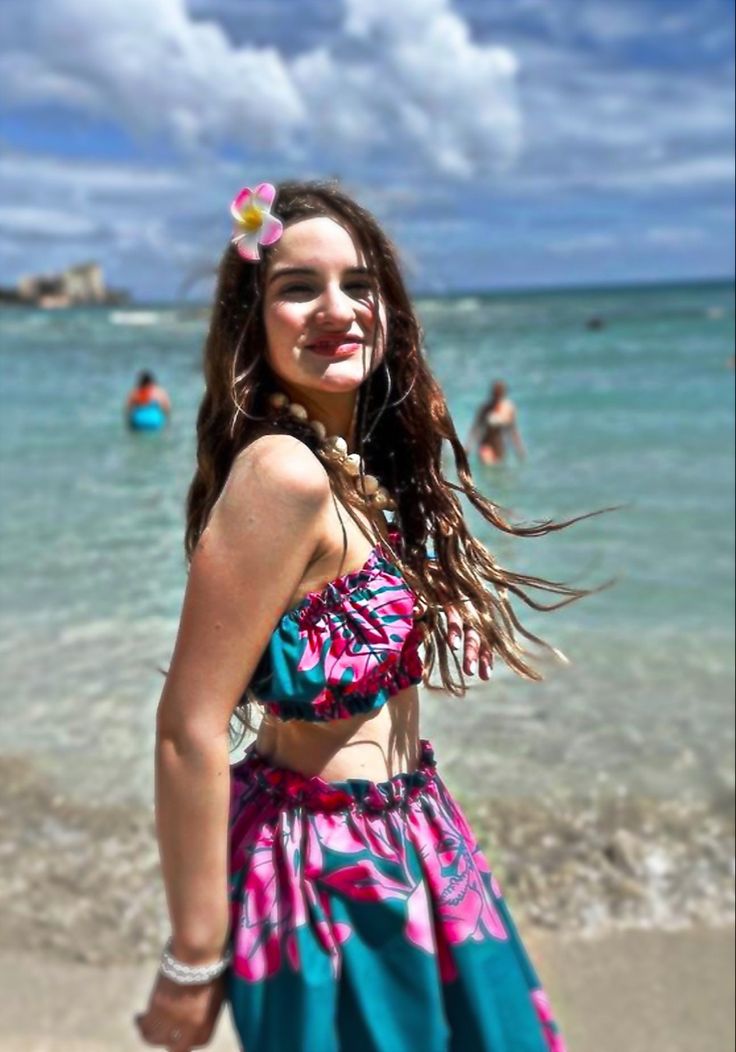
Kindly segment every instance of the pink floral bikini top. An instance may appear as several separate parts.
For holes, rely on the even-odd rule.
[[[415,618],[417,598],[381,543],[375,546],[362,567],[330,582],[320,591],[310,593],[281,618],[257,666],[248,690],[267,711],[284,720],[330,721],[380,708],[390,696],[422,680],[423,665],[418,652],[423,633]],[[398,539],[398,533],[389,535],[392,544]]]

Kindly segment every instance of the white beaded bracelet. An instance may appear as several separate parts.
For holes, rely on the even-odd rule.
[[[223,974],[231,963],[232,955],[230,950],[220,959],[210,964],[193,966],[180,961],[170,953],[171,939],[169,939],[161,954],[160,971],[168,979],[179,985],[201,985],[209,982]]]

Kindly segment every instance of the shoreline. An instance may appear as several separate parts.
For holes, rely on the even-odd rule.
[[[621,931],[598,937],[569,936],[521,928],[521,934],[548,993],[570,1052],[725,1052],[734,1045],[734,1017],[730,1010],[734,980],[733,927],[717,927],[674,932]],[[3,1019],[2,1052],[136,1052],[144,1047],[136,1038],[131,1022],[133,1015],[144,1008],[157,962],[103,967],[46,959],[42,954],[0,952],[0,1015]],[[209,1048],[216,1052],[236,1052],[237,1044],[225,1015]]]
[[[552,935],[603,936],[627,930],[662,932],[728,926],[734,924],[733,847],[733,791],[725,788],[719,798],[697,805],[683,801],[653,801],[626,795],[600,802],[593,798],[558,801],[495,798],[460,801],[518,925]],[[0,855],[0,953],[20,949],[56,960],[108,967],[132,965],[156,956],[168,929],[151,808],[135,804],[83,803],[60,791],[23,757],[0,757],[0,776],[4,789],[0,807],[0,840],[6,847]]]

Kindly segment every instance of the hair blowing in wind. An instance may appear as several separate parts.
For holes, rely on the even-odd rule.
[[[324,215],[348,229],[364,256],[377,296],[382,298],[386,312],[385,359],[360,387],[357,408],[357,448],[367,468],[388,487],[396,500],[395,523],[405,542],[395,557],[422,606],[426,649],[426,681],[438,665],[442,688],[458,696],[466,690],[462,669],[450,646],[444,610],[455,606],[495,657],[524,678],[541,679],[527,644],[534,643],[556,654],[554,648],[524,627],[514,607],[520,604],[536,611],[555,610],[601,588],[586,589],[505,569],[468,529],[461,503],[462,494],[493,528],[516,537],[542,536],[609,509],[588,512],[563,521],[545,520],[526,524],[509,522],[499,507],[475,488],[467,457],[442,392],[422,353],[422,332],[400,273],[396,251],[374,218],[334,184],[291,182],[278,186],[277,208],[284,225]],[[257,264],[243,261],[231,244],[221,259],[213,313],[204,349],[205,390],[197,419],[197,465],[187,498],[186,551],[190,559],[237,454],[264,429],[269,413],[268,396],[280,387],[268,364],[262,304],[268,249]],[[335,493],[351,514],[357,499],[341,470],[325,462]],[[314,449],[318,441],[310,428],[296,420],[289,424],[290,432]],[[442,453],[446,442],[452,451],[458,481],[450,481],[443,472]]]

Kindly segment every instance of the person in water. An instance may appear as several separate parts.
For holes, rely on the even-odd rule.
[[[127,424],[132,430],[147,430],[160,428],[170,418],[171,410],[171,405],[169,397],[165,389],[157,384],[154,374],[149,371],[142,371],[138,376],[135,386],[128,396],[125,407]]]
[[[186,541],[189,570],[179,629],[156,717],[156,824],[171,927],[147,1007],[135,1021],[146,1044],[186,1052],[209,1042],[224,1001],[243,1049],[253,1052],[564,1052],[563,1039],[495,876],[466,818],[441,777],[431,743],[420,736],[419,683],[437,673],[448,695],[463,695],[472,676],[488,680],[495,659],[524,677],[541,678],[524,643],[532,637],[511,609],[510,595],[527,599],[527,587],[555,593],[549,609],[583,596],[583,590],[506,570],[468,530],[458,488],[491,527],[519,536],[539,535],[575,522],[512,524],[476,488],[442,392],[421,351],[422,334],[390,242],[373,216],[333,184],[295,182],[242,189],[231,205],[236,231],[223,256],[204,356],[205,388],[197,420],[197,466],[188,495]],[[257,732],[242,759],[230,766],[233,728]],[[453,451],[459,485],[445,481],[442,455],[445,442]]]
[[[517,455],[522,459],[527,455],[518,429],[516,408],[513,402],[508,396],[506,383],[498,380],[493,383],[487,400],[478,409],[466,446],[468,452],[475,447],[483,464],[494,464],[505,460],[509,439],[513,444]]]

